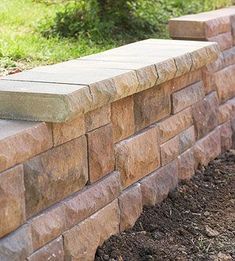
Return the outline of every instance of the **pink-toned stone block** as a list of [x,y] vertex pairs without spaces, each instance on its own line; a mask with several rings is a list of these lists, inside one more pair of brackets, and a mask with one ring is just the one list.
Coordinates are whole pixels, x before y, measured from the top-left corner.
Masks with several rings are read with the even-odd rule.
[[176,158],[179,154],[179,136],[177,136],[164,143],[160,146],[161,156],[161,163],[163,167],[165,165]]
[[179,168],[178,175],[179,179],[185,180],[183,179],[189,179],[194,175],[195,171],[195,161],[193,149],[189,149],[179,156],[178,160],[179,162]]
[[224,152],[228,150],[232,147],[232,137],[233,133],[232,130],[231,123],[232,122],[228,121],[226,122],[219,127],[220,128],[221,140],[221,152]]

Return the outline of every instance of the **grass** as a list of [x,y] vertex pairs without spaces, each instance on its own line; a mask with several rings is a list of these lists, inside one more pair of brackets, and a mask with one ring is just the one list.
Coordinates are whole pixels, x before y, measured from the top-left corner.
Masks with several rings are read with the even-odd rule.
[[[114,47],[126,42],[126,39],[116,41],[111,39],[111,35],[101,41],[90,38],[85,36],[78,39],[72,38],[60,38],[56,36],[46,38],[40,33],[39,26],[45,21],[52,21],[56,13],[63,9],[64,3],[69,0],[0,0],[0,75],[8,73],[8,71],[18,67],[24,69],[34,67],[39,65],[55,63],[98,52]],[[151,11],[152,7],[146,6],[147,1],[141,0],[144,9],[139,11],[144,16],[148,15],[149,19],[153,20],[154,24],[156,18],[156,27],[160,28],[153,37],[163,38],[167,37],[166,23],[170,16],[182,15],[184,13],[196,12],[192,7],[182,11],[182,1],[180,0],[156,0],[156,10]],[[214,0],[218,2],[229,3],[231,0]],[[199,1],[193,0],[185,0],[186,1],[196,1],[197,5]],[[205,9],[197,9],[196,10],[201,11]],[[175,9],[172,11],[172,6]]]

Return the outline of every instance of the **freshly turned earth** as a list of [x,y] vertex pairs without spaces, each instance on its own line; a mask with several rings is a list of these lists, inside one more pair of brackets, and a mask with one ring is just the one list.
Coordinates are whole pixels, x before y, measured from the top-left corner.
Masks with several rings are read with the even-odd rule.
[[97,251],[95,260],[129,261],[172,260],[211,260],[215,261],[230,260],[235,260],[235,151],[231,150],[209,164],[209,166],[198,171],[191,181],[185,181],[179,185],[177,190],[171,193],[168,198],[158,205],[146,208],[132,229],[112,237],[100,248]]

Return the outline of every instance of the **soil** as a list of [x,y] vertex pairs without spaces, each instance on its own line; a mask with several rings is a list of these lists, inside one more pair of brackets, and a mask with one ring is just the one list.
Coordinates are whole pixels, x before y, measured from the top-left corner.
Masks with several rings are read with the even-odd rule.
[[100,247],[97,251],[95,261],[101,261],[105,260],[114,261],[128,261],[177,260],[211,260],[215,261],[224,260],[235,260],[235,151],[231,150],[213,161],[205,168],[198,170],[196,174],[191,180],[180,183],[177,189],[169,194],[168,198],[160,204],[153,207],[146,207],[133,228],[118,235],[113,236]]

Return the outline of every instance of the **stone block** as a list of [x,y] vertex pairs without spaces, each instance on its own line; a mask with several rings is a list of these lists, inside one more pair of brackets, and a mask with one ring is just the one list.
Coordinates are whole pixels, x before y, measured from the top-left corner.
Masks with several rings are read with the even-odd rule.
[[85,124],[84,115],[81,115],[70,121],[68,121],[64,123],[53,123],[52,126],[53,134],[53,138],[54,146],[58,146],[59,145],[67,142],[71,140],[79,137],[85,134]]
[[11,232],[17,228],[25,222],[25,196],[24,194],[25,190],[24,185],[23,170],[23,166],[18,166],[0,173],[0,238]]
[[207,38],[208,41],[213,42],[217,42],[219,46],[221,51],[223,51],[232,47],[233,45],[233,38],[230,30],[229,32],[223,33],[213,37]]
[[63,242],[63,238],[61,237],[59,237],[32,254],[32,255],[27,258],[28,261],[41,261],[45,260],[52,261],[64,261],[64,255]]
[[219,105],[217,95],[215,91],[207,96],[201,101],[197,103],[192,106],[192,112],[194,120],[194,123],[197,135],[197,139],[199,139],[203,137],[216,127],[218,124],[218,111]]
[[207,166],[209,162],[217,157],[221,152],[221,141],[220,130],[218,126],[217,128],[210,133],[206,136],[200,140],[196,142],[195,146],[194,147],[194,155],[196,163],[196,167],[201,166]]
[[26,259],[33,251],[32,247],[31,232],[29,226],[25,225],[9,235],[1,239],[0,240],[0,260],[3,261],[19,261],[26,260]]
[[190,149],[186,151],[178,157],[179,164],[179,168],[178,175],[179,179],[183,180],[185,179],[189,179],[194,175],[195,171],[195,167],[196,167],[194,155],[193,149]]
[[160,166],[160,159],[159,138],[158,131],[156,127],[152,127],[141,133],[135,136],[116,144],[115,150],[116,156],[116,168],[120,171],[121,175],[122,186],[126,187],[132,184],[141,178],[152,172]]
[[39,123],[12,121],[0,120],[0,171],[5,170],[30,158],[49,149],[52,145],[52,136],[50,127],[45,123]]
[[119,198],[120,216],[120,231],[123,231],[127,229],[132,228],[142,212],[143,207],[142,204],[142,195],[141,191],[140,184],[135,184],[137,185],[132,186],[123,192]]
[[182,153],[193,146],[195,142],[195,130],[194,126],[191,126],[191,127],[187,129],[179,134],[179,151],[180,155]]
[[157,124],[157,126],[159,130],[160,142],[161,144],[172,138],[184,130],[190,127],[193,123],[192,113],[191,108],[188,108],[184,110],[162,121]]
[[219,127],[220,128],[221,138],[221,152],[224,152],[228,150],[232,147],[232,137],[233,133],[232,131],[231,122],[229,121],[227,122],[226,122]]
[[215,75],[215,73],[214,72],[210,72],[205,69],[203,70],[202,71],[202,75],[203,83],[205,94],[207,94],[211,93],[211,92],[216,90]]
[[134,95],[134,108],[135,122],[135,126],[137,131],[144,128],[161,119],[166,117],[166,116],[170,115],[171,108],[170,95],[170,90],[172,89],[171,84],[172,86],[172,81],[168,81],[168,82],[154,87],[145,91],[138,93]]
[[232,113],[232,105],[228,102],[224,104],[219,106],[218,115],[218,123],[221,124],[225,123],[225,122],[230,120]]
[[79,192],[71,197],[65,200],[63,203],[65,207],[65,211],[66,229],[70,228],[74,226],[107,205],[112,201],[119,196],[121,189],[120,175],[118,172],[114,172],[98,182],[87,187],[83,190]]
[[134,134],[135,129],[134,116],[134,105],[133,96],[130,96],[115,102],[111,104],[111,116],[113,131],[113,138],[115,143],[128,137]]
[[119,232],[120,213],[119,212],[118,201],[116,200],[110,204],[102,209],[73,228],[64,233],[64,242],[65,256],[65,260],[81,260],[92,261],[94,260],[97,247],[102,245],[104,241],[108,239],[110,236]]
[[175,160],[170,163],[156,171],[151,174],[140,181],[141,189],[142,193],[143,203],[145,205],[150,205],[152,206],[161,202],[167,197],[168,193],[176,187],[178,183],[178,160]]
[[87,134],[88,141],[89,173],[89,180],[91,183],[96,181],[114,170],[114,149],[113,140],[112,125],[110,124],[97,129],[96,129],[92,131]]
[[164,83],[174,78],[177,73],[177,70],[175,61],[172,57],[160,62],[157,62],[155,65],[157,70],[158,78],[156,84],[158,85],[162,83]]
[[30,160],[24,164],[24,170],[25,174],[24,177],[26,192],[26,211],[27,217],[31,217],[33,215],[68,196],[84,187],[88,179],[87,152],[87,144],[85,136],[80,137],[53,149]]
[[172,110],[174,114],[180,111],[203,99],[205,95],[203,87],[203,83],[204,82],[200,81],[183,89],[172,94]]
[[139,83],[138,91],[142,91],[150,88],[154,86],[156,83],[159,77],[157,72],[156,67],[155,65],[149,65],[151,66],[147,66],[136,70],[135,69]]
[[224,51],[223,53],[224,67],[231,66],[229,65],[234,65],[235,63],[235,47],[231,47],[233,48]]
[[161,158],[161,165],[163,166],[165,165],[176,158],[179,154],[179,136],[177,136],[173,138],[166,142],[161,145],[160,144]]
[[30,223],[32,234],[32,239],[33,247],[34,251],[40,248],[59,236],[65,231],[65,209],[63,205],[59,204],[59,205],[54,206],[46,211],[37,216],[30,220],[29,225]]
[[110,105],[105,105],[105,106],[89,112],[85,114],[85,120],[86,130],[87,132],[98,128],[105,125],[109,124],[111,121],[111,112]]

